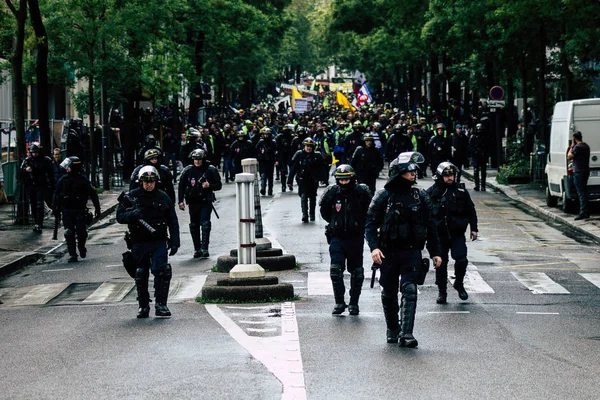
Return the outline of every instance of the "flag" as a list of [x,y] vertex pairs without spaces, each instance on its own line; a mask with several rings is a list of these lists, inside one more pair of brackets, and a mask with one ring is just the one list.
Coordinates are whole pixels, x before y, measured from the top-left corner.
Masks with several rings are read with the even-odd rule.
[[322,104],[324,106],[322,107],[326,109],[329,105],[329,98],[330,97],[326,96],[323,101]]
[[239,114],[239,110],[238,110],[230,105],[229,104],[229,108],[234,112],[237,114]]
[[316,79],[313,79],[313,80],[310,87],[310,91],[313,91],[315,87],[316,81]]
[[355,111],[355,109],[349,101],[341,92],[337,91],[336,94],[337,103],[341,105],[345,108],[352,109],[350,110]]
[[325,94],[324,93],[323,85],[319,84],[319,95]]
[[357,108],[359,108],[364,104],[368,103],[373,102],[373,100],[367,87],[366,84],[363,84],[354,100],[352,101],[352,105]]
[[302,98],[302,96],[295,86],[293,86],[292,89],[292,94],[291,98],[292,98],[291,102],[292,110],[294,110],[294,105],[296,97],[297,98]]

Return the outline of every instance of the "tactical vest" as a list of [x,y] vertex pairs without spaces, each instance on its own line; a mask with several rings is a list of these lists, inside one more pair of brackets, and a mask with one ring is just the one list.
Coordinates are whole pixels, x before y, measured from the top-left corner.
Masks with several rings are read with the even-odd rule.
[[333,235],[342,237],[363,234],[365,225],[365,218],[360,216],[364,213],[361,209],[360,198],[356,190],[349,191],[346,195],[342,194],[339,187],[333,201],[331,219],[329,226]]
[[185,197],[188,203],[192,204],[196,204],[200,202],[211,201],[213,200],[214,193],[209,189],[202,189],[202,183],[207,181],[210,173],[210,166],[203,166],[199,168],[194,166],[189,168],[187,175]]
[[70,175],[63,178],[62,187],[62,193],[60,194],[62,197],[62,204],[63,210],[81,210],[85,209],[89,195],[89,189],[90,183],[82,175],[76,175],[72,176]]
[[167,225],[166,216],[169,205],[159,191],[156,190],[150,193],[142,193],[141,189],[137,189],[141,195],[131,191],[131,199],[136,202],[136,207],[142,211],[142,219],[154,228],[156,231],[153,235],[141,225],[134,222],[130,224],[130,229],[132,237],[138,242],[143,242],[163,239],[167,239]]
[[427,234],[426,217],[427,209],[423,198],[418,189],[412,188],[407,194],[398,194],[392,193],[388,201],[386,211],[380,231],[380,242],[383,249],[395,250],[418,249],[423,249],[425,245]]

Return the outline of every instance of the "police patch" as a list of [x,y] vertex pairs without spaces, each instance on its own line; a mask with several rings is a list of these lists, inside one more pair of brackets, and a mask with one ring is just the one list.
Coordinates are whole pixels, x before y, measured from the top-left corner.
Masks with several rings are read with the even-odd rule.
[[342,206],[340,201],[338,200],[336,203],[335,207],[336,211],[336,212],[340,212]]

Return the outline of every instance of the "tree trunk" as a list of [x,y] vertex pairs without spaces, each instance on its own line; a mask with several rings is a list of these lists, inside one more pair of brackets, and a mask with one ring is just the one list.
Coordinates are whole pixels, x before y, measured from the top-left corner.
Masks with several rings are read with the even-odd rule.
[[545,77],[546,63],[546,32],[543,20],[540,26],[538,54],[539,59],[538,66],[538,94],[539,116],[538,121],[536,121],[537,129],[537,138],[541,140],[545,140],[546,116],[546,81]]
[[195,125],[198,123],[197,118],[197,111],[203,104],[203,95],[201,82],[203,74],[204,53],[205,39],[205,32],[199,32],[195,42],[195,52],[194,63],[195,75],[193,80],[191,94],[189,110],[190,123]]
[[430,61],[431,76],[430,89],[430,102],[432,110],[441,111],[441,107],[440,86],[438,78],[439,72],[440,74],[438,63],[438,55],[432,55]]
[[[95,100],[94,91],[94,78],[91,74],[88,78],[88,97],[89,101],[88,108],[89,121],[90,137],[90,156],[91,160],[90,164],[91,176],[91,181],[94,186],[99,186],[97,174],[96,162],[98,149],[96,149],[96,136],[95,123],[94,104]],[[93,55],[90,59],[92,67],[94,64],[94,58]],[[102,158],[108,155],[101,153]]]
[[49,124],[48,95],[48,41],[45,27],[41,15],[39,7],[38,0],[28,0],[29,8],[29,12],[37,41],[36,48],[37,48],[36,65],[35,69],[36,73],[38,97],[37,96],[38,113],[37,117],[39,121],[41,145],[45,149],[51,150],[54,147],[53,138],[51,140],[51,132]]
[[[16,20],[16,33],[13,42],[13,51],[10,58],[12,72],[13,90],[14,125],[16,130],[17,138],[17,162],[20,164],[26,156],[25,129],[25,87],[23,83],[23,58],[25,34],[25,28],[27,17],[27,5],[26,0],[19,0],[19,7],[17,10],[10,0],[5,0]],[[28,204],[26,200],[24,183],[21,179],[20,174],[17,174],[18,183],[17,202],[17,213],[15,223],[20,225],[28,223]]]

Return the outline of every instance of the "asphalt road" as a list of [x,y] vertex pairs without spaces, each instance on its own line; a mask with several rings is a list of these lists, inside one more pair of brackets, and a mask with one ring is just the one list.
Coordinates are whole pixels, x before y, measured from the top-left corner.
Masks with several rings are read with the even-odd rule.
[[[216,207],[222,219],[214,218],[209,260],[194,260],[186,212],[179,212],[183,246],[171,261],[174,272],[170,305],[173,318],[136,320],[135,290],[120,263],[125,227],[108,217],[91,231],[87,259],[70,265],[61,251],[0,281],[0,351],[2,358],[0,399],[48,398],[75,399],[85,398],[280,399],[429,399],[433,398],[490,399],[522,398],[533,399],[597,398],[600,360],[598,356],[600,281],[600,255],[597,244],[522,212],[502,196],[491,192],[472,192],[480,220],[480,240],[469,242],[468,301],[460,301],[451,287],[447,305],[437,305],[432,272],[420,290],[414,334],[420,342],[418,349],[403,349],[385,342],[385,326],[378,289],[364,283],[360,316],[332,316],[333,299],[329,279],[329,260],[322,220],[302,225],[297,192],[262,198],[265,232],[275,245],[296,256],[300,269],[273,274],[294,285],[299,300],[285,304],[205,305],[193,301],[203,285],[222,275],[210,272],[218,255],[226,255],[235,245],[235,185],[229,184],[219,193]],[[365,247],[365,268],[371,266],[369,254]],[[427,188],[433,181],[425,178],[419,185]]]

